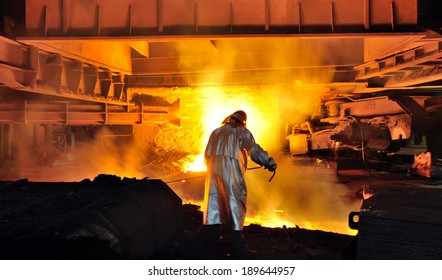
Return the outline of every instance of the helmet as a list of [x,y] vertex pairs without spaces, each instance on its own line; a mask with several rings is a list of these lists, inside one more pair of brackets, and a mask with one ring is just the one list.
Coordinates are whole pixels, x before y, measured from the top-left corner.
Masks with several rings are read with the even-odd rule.
[[234,119],[238,122],[244,126],[246,125],[247,117],[246,113],[244,111],[240,110],[239,110],[230,115],[231,120],[232,118]]

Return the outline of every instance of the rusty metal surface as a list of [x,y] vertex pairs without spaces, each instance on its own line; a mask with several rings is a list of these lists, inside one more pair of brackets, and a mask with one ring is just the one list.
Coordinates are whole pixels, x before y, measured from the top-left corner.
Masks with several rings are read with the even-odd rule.
[[357,72],[356,76],[356,80],[366,80],[374,78],[382,77],[383,79],[379,81],[375,81],[378,85],[390,88],[397,87],[413,86],[439,80],[441,79],[441,72],[439,68],[442,58],[442,41],[438,40],[431,40],[418,47],[383,58],[354,67]]
[[381,30],[391,32],[403,29],[415,29],[417,22],[417,0],[333,0],[311,0],[307,1],[295,0],[239,0],[235,1],[225,0],[152,0],[148,1],[138,0],[117,1],[97,0],[92,1],[54,0],[26,0],[26,36],[98,36],[170,34],[219,34],[270,33],[361,32]]
[[440,60],[440,38],[424,39],[426,35],[417,25],[417,0],[281,0],[215,0],[130,0],[122,1],[26,0],[25,5],[25,27],[17,42],[3,38],[0,42],[0,83],[12,89],[56,97],[125,106],[132,103],[125,90],[131,87],[174,86],[192,86],[202,84],[226,84],[233,85],[275,83],[292,83],[294,79],[303,80],[304,84],[322,84],[332,92],[356,95],[413,86],[442,79],[438,64]]
[[99,124],[112,125],[120,125],[135,124],[152,123],[176,126],[180,127],[179,105],[179,100],[168,106],[144,106],[140,105],[122,106],[107,104],[86,104],[71,102],[28,102],[25,100],[24,102],[4,103],[0,103],[0,123],[31,124],[51,124],[76,125],[95,125]]
[[[139,103],[135,104],[129,100],[124,89],[126,77],[123,73],[118,72],[64,56],[58,53],[50,52],[6,38],[0,36],[0,84],[4,85],[0,91],[2,98],[0,106],[0,123],[26,123],[80,125],[107,124],[132,124],[151,123],[168,124],[180,127],[179,100],[172,104],[162,107]],[[35,94],[51,98],[53,102],[41,101]],[[64,98],[64,102],[56,101]]]
[[395,102],[387,98],[375,98],[373,99],[364,99],[346,103],[340,105],[341,115],[342,116],[348,115],[356,117],[379,116],[384,115],[399,114],[405,111]]
[[91,100],[95,97],[112,101],[123,102],[128,103],[127,99],[123,93],[124,78],[122,73],[87,63],[81,60],[69,58],[54,52],[49,52],[30,45],[22,44],[6,38],[0,37],[0,69],[2,69],[0,76],[0,82],[8,86],[13,89],[29,89],[34,92],[51,93],[56,93],[87,97]]

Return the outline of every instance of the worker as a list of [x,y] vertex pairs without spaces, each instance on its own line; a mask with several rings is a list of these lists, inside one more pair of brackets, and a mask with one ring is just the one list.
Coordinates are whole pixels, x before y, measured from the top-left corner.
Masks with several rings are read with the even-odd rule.
[[246,257],[252,254],[246,247],[243,233],[243,229],[247,207],[247,190],[244,178],[244,174],[247,169],[247,164],[248,158],[259,165],[272,172],[276,171],[277,165],[274,159],[256,143],[252,133],[246,128],[247,114],[243,111],[239,110],[225,118],[221,126],[214,130],[211,134],[205,150],[205,163],[207,167],[207,172],[205,184],[204,210],[203,223],[208,230],[208,236],[212,241],[223,237],[222,232],[230,233],[230,237],[231,255],[235,257]]

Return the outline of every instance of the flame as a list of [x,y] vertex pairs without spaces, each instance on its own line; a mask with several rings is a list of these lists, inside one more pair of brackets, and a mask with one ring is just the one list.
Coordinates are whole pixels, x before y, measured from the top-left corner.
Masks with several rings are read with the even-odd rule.
[[260,211],[256,212],[248,213],[245,220],[245,226],[255,224],[267,227],[276,228],[301,228],[311,230],[319,230],[351,235],[355,235],[355,231],[349,228],[346,223],[342,223],[342,221],[336,220],[323,220],[319,221],[315,220],[307,220],[297,216],[290,217],[290,214],[283,210],[276,209],[272,211]]
[[[351,235],[355,235],[357,233],[348,227],[346,223],[342,223],[342,221],[336,220],[307,220],[299,217],[293,216],[285,210],[279,209],[272,210],[249,211],[246,216],[244,225],[247,226],[254,224],[272,228],[301,228],[311,230],[319,230]],[[190,204],[198,206],[202,209],[204,202],[196,199],[186,199],[182,204]]]
[[272,211],[266,211],[262,213],[250,213],[247,217],[246,215],[245,225],[256,224],[268,227],[271,227],[275,228],[280,227],[284,227],[293,228],[297,226],[295,222],[291,218],[287,217],[285,211],[280,209],[276,209]]
[[[319,85],[330,82],[330,78],[322,72],[312,73],[286,72],[286,62],[295,61],[308,66],[321,65],[320,61],[324,56],[328,59],[333,56],[321,54],[316,45],[311,46],[304,40],[286,39],[269,41],[257,39],[235,41],[238,48],[231,45],[229,40],[217,42],[216,50],[211,43],[205,46],[224,54],[237,53],[244,53],[244,59],[238,60],[236,56],[225,55],[218,61],[215,53],[199,64],[189,58],[188,53],[197,52],[201,44],[192,45],[186,40],[181,41],[176,53],[182,53],[184,58],[179,67],[185,72],[207,72],[216,75],[197,82],[189,81],[194,87],[164,88],[128,88],[128,95],[138,93],[162,97],[171,102],[181,97],[182,128],[162,130],[157,126],[141,125],[134,126],[134,145],[137,149],[114,153],[114,145],[103,149],[99,139],[89,145],[80,153],[77,147],[77,154],[81,162],[90,161],[93,165],[89,165],[82,170],[70,168],[80,178],[91,177],[98,173],[108,173],[137,178],[158,177],[164,179],[165,175],[175,175],[177,165],[184,173],[206,171],[203,154],[210,134],[214,129],[220,126],[225,117],[237,110],[244,110],[248,115],[247,126],[259,144],[273,156],[282,151],[285,144],[285,127],[287,123],[299,123],[317,111],[323,91]],[[278,172],[271,184],[268,181],[269,173],[261,168],[246,174],[249,197],[247,214],[245,224],[258,224],[269,227],[299,227],[347,233],[347,214],[355,208],[340,201],[332,177],[307,172],[292,164],[282,162],[277,158]],[[292,81],[282,84],[262,84],[260,74],[244,83],[257,85],[241,86],[224,86],[230,82],[224,77],[223,70],[248,69],[260,69],[263,65],[272,68],[268,63],[274,63],[275,69],[283,69],[277,75],[292,77]],[[263,50],[278,48],[283,46],[287,48],[277,52],[278,56],[263,64],[261,54]],[[202,204],[202,197],[186,199],[190,195],[187,187],[183,188],[179,194],[183,199],[183,203]],[[299,44],[303,47],[301,52],[292,52],[291,47]],[[165,163],[168,165],[157,176],[157,167]],[[197,190],[204,190],[204,182],[198,182]],[[192,183],[183,181],[182,185],[188,187]],[[182,160],[182,154],[188,155]]]
[[267,132],[274,130],[268,119],[268,115],[277,116],[279,115],[277,103],[278,99],[277,97],[272,100],[265,98],[257,101],[256,96],[250,97],[243,93],[251,90],[247,87],[242,87],[234,90],[239,92],[230,92],[224,87],[204,87],[200,88],[204,101],[203,111],[199,120],[202,126],[202,140],[198,149],[200,153],[188,158],[189,160],[184,167],[184,172],[193,171],[205,171],[206,167],[204,161],[204,154],[205,146],[208,141],[211,132],[215,129],[220,126],[225,117],[231,114],[237,110],[244,110],[249,116],[247,124],[248,129],[253,132],[255,139],[259,139],[261,145],[270,145],[274,140],[274,135]]
[[[270,185],[268,181],[270,173],[264,169],[250,170],[245,174],[246,184],[248,188],[248,211],[246,216],[245,225],[256,224],[268,227],[298,227],[314,230],[321,230],[349,234],[355,234],[347,225],[347,216],[354,206],[339,202],[339,194],[335,192],[333,188],[340,188],[333,183],[335,177],[321,174],[321,180],[317,189],[310,187],[313,180],[319,176],[313,173],[314,168],[305,170],[299,169],[308,167],[293,165],[290,160],[277,159],[278,173]],[[301,95],[296,95],[292,91],[302,90],[303,84],[299,81],[294,81],[293,88],[284,93],[286,89],[275,86],[263,87],[224,87],[208,86],[196,88],[192,94],[198,95],[201,103],[201,110],[191,114],[192,127],[198,127],[193,131],[199,135],[201,142],[197,146],[195,155],[186,157],[187,161],[184,165],[183,172],[206,171],[203,154],[210,134],[214,129],[220,126],[225,117],[237,110],[244,110],[248,115],[247,126],[254,136],[257,143],[261,145],[272,156],[277,157],[279,151],[283,150],[282,145],[277,139],[285,138],[280,128],[285,127],[288,118],[299,117],[304,114],[296,114],[286,113],[285,108],[291,104],[296,103],[294,112],[304,112],[313,111],[313,102]],[[196,202],[193,198],[192,203],[202,206],[202,201]],[[332,212],[327,207],[334,207]],[[308,200],[310,205],[304,205]]]
[[193,172],[206,171],[207,168],[204,162],[204,156],[202,153],[195,156],[189,156],[190,160],[190,161],[184,163],[184,167],[183,168],[184,173]]

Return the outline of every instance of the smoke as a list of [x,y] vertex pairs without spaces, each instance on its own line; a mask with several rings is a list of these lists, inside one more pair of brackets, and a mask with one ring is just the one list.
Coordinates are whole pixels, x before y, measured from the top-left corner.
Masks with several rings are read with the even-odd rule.
[[[271,151],[277,151],[283,149],[286,144],[283,139],[290,130],[289,126],[303,122],[310,116],[319,112],[321,96],[328,91],[328,84],[333,78],[332,68],[340,58],[328,52],[336,50],[336,42],[328,40],[288,38],[252,38],[205,40],[183,40],[175,43],[173,53],[179,57],[178,66],[183,73],[197,73],[189,77],[188,83],[200,88],[203,110],[202,114],[206,129],[212,130],[217,126],[224,117],[236,110],[244,110],[251,116],[248,126],[258,139]],[[253,86],[229,86],[234,83],[246,83]],[[214,116],[218,116],[221,120],[213,121]]]
[[[77,147],[75,153],[77,162],[82,161],[86,167],[81,171],[86,178],[93,178],[99,174],[114,174],[121,177],[136,178],[142,178],[143,175],[140,169],[144,160],[143,154],[126,139],[131,139],[131,135],[120,135],[111,131],[107,128],[103,127],[95,134],[93,140],[83,143]],[[125,138],[124,140],[118,138]]]
[[189,41],[183,40],[175,43],[173,53],[179,56],[178,67],[184,73],[197,73],[196,77],[189,75],[187,82],[191,84],[219,84],[228,85],[236,77],[245,78],[244,82],[255,84],[278,82],[289,83],[300,81],[307,84],[327,83],[331,80],[333,73],[323,65],[335,65],[334,56],[327,52],[334,42],[314,39],[278,38],[241,38],[243,39],[207,40]]
[[311,159],[297,159],[287,156],[277,156],[276,161],[278,165],[275,176],[272,181],[268,182],[271,175],[267,170],[250,170],[246,172],[246,182],[248,189],[248,215],[275,216],[281,220],[279,226],[288,225],[297,225],[302,228],[315,229],[346,234],[355,234],[348,227],[348,214],[352,211],[359,208],[359,201],[348,198],[348,190],[346,186],[338,182],[334,170]]
[[[320,113],[321,96],[328,92],[328,84],[332,79],[332,71],[320,65],[336,65],[332,55],[328,53],[328,41],[272,38],[265,39],[217,40],[209,44],[205,41],[199,45],[190,45],[186,40],[176,45],[176,52],[180,54],[180,70],[201,73],[198,80],[187,81],[201,86],[200,91],[202,111],[202,119],[207,135],[218,126],[224,117],[236,110],[244,110],[249,115],[247,126],[254,136],[256,141],[272,156],[276,158],[278,166],[276,175],[272,181],[267,182],[272,174],[262,169],[248,170],[245,175],[248,187],[249,203],[248,217],[252,219],[257,216],[297,225],[304,228],[316,229],[350,234],[347,224],[348,213],[358,208],[357,202],[347,200],[345,192],[348,190],[338,182],[332,168],[320,166],[312,159],[298,160],[284,153],[289,145],[286,137],[291,125],[301,123],[315,114]],[[248,78],[249,86],[228,86],[235,71],[242,73],[253,73]],[[206,53],[204,60],[191,59],[192,55]],[[272,69],[262,74],[259,69]],[[273,222],[260,220],[265,225]],[[213,87],[204,87],[208,84],[213,84]]]
[[[245,175],[248,188],[248,217],[252,218],[257,216],[278,219],[279,227],[288,222],[306,228],[348,233],[347,218],[350,211],[357,209],[357,205],[345,197],[346,187],[339,183],[333,171],[309,159],[303,160],[295,159],[285,153],[288,143],[286,136],[289,125],[301,122],[320,111],[320,97],[328,90],[325,86],[331,79],[330,73],[314,66],[322,65],[325,55],[323,48],[312,41],[284,39],[263,40],[259,39],[206,41],[195,45],[194,41],[182,41],[176,45],[182,71],[198,73],[195,87],[170,89],[152,88],[143,89],[143,93],[172,99],[181,98],[181,119],[182,127],[162,130],[157,126],[133,126],[134,143],[119,140],[119,136],[108,129],[100,129],[91,139],[75,145],[75,167],[57,168],[57,177],[62,180],[81,180],[85,178],[93,178],[99,174],[113,174],[123,177],[138,178],[174,175],[167,173],[176,164],[180,165],[182,158],[190,153],[203,153],[209,133],[221,124],[225,117],[237,110],[244,110],[248,115],[247,126],[259,144],[274,158],[279,166],[273,181],[267,182],[272,174],[263,169],[248,170]],[[251,75],[247,85],[237,86],[228,85],[231,73],[239,70],[252,71],[257,69],[273,69],[262,75]],[[192,196],[195,200],[204,188],[203,183],[199,180]],[[168,163],[171,168],[158,173],[154,168]],[[182,191],[181,196],[188,195],[189,189]],[[265,221],[262,225],[271,225]]]
[[[142,153],[127,140],[130,139],[130,135],[123,135],[120,133],[115,133],[111,130],[105,127],[91,128],[81,132],[77,131],[76,136],[75,145],[71,143],[65,151],[60,151],[59,159],[52,162],[38,165],[34,163],[32,169],[39,171],[36,173],[30,173],[26,174],[27,178],[34,181],[80,181],[86,179],[93,179],[100,174],[112,174],[120,177],[135,178],[144,178],[145,176],[140,168],[145,160],[144,154]],[[28,154],[27,157],[32,160],[32,154]],[[46,147],[46,149],[54,149],[54,147]],[[89,133],[93,135],[84,136]]]
[[[202,139],[208,136],[213,129],[219,126],[223,119],[237,109],[245,110],[248,115],[247,126],[254,136],[257,143],[263,147],[271,156],[275,157],[278,167],[276,174],[272,181],[267,182],[272,174],[263,168],[250,170],[245,173],[248,190],[248,212],[246,222],[260,223],[265,226],[290,226],[297,225],[303,228],[317,229],[348,234],[354,233],[348,228],[348,214],[359,207],[357,199],[348,200],[348,188],[338,182],[334,169],[309,158],[301,159],[290,156],[285,151],[288,144],[286,137],[287,122],[302,122],[308,116],[319,110],[318,96],[305,94],[301,89],[303,84],[294,85],[277,85],[206,87],[194,88],[192,95],[193,101],[183,99],[183,104],[187,104],[190,108],[183,108],[183,131],[191,130],[193,134],[199,135]],[[192,137],[187,136],[178,140],[182,146],[187,146],[186,141],[191,141]],[[202,141],[196,150],[203,152],[206,142]],[[187,197],[188,190],[180,190],[180,196]],[[207,131],[195,133],[196,126]],[[178,137],[179,133],[166,134],[171,137]],[[255,167],[254,163],[250,162],[249,167]],[[200,190],[205,187],[200,181]]]

